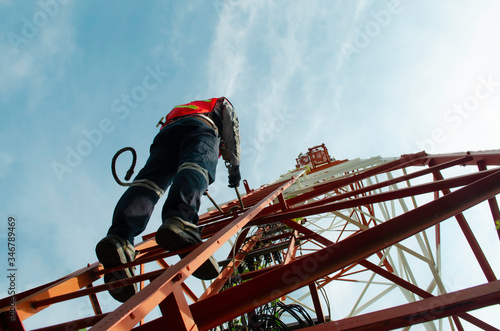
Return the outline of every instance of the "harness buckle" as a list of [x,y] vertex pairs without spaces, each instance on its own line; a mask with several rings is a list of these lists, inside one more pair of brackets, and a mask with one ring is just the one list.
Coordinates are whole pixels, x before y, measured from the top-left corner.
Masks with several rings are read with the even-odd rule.
[[166,123],[164,122],[163,121],[165,117],[162,117],[157,124],[156,127],[159,127],[160,125],[162,126]]

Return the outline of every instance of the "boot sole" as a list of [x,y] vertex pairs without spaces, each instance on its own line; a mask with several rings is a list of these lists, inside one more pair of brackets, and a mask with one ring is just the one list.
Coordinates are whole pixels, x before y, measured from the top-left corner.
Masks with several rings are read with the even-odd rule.
[[[99,262],[101,262],[105,269],[108,268],[118,266],[129,262],[122,248],[117,246],[113,240],[109,239],[103,239],[96,245],[96,252]],[[120,302],[124,302],[137,293],[137,289],[136,284],[132,284],[121,287],[113,288],[108,290],[111,296],[116,300]],[[124,269],[109,273],[104,275],[104,284],[133,277],[134,275],[130,269]]]
[[[131,284],[129,285],[121,286],[121,287],[111,288],[108,291],[113,298],[118,301],[123,303],[137,293],[137,289],[136,284]],[[104,281],[106,284],[112,282],[127,279],[133,276],[128,269],[124,269],[113,272],[104,275]],[[121,285],[117,285],[115,286],[119,286]]]
[[[197,278],[203,280],[211,280],[218,277],[220,273],[219,268],[218,262],[216,260],[213,256],[210,256],[198,269],[194,271],[192,275]],[[189,254],[190,253],[185,253],[187,254],[180,254],[181,259]]]
[[[159,228],[156,235],[156,240],[158,245],[168,251],[173,251],[191,246],[202,242],[201,238],[197,238],[193,235],[188,235],[189,231],[185,231],[173,224],[166,223]],[[210,280],[216,278],[219,274],[219,266],[216,260],[211,255],[198,269],[193,272],[193,276],[199,279],[206,280]],[[190,253],[179,254],[181,259]]]
[[202,242],[201,238],[196,237],[198,236],[188,234],[189,232],[182,229],[178,227],[174,224],[167,224],[162,225],[158,230],[156,234],[156,241],[158,245],[168,251],[173,251],[191,246]]
[[122,264],[128,263],[127,257],[125,255],[121,247],[117,247],[115,243],[111,240],[101,240],[96,247],[96,253],[98,260],[102,263],[105,268],[116,266]]

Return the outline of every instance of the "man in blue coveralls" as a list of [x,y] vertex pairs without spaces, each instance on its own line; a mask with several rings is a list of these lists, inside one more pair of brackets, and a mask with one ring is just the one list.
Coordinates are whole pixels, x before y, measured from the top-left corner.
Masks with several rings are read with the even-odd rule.
[[[239,169],[240,159],[240,139],[238,119],[231,103],[224,97],[199,101],[177,106],[166,116],[165,121],[150,148],[150,155],[146,163],[116,205],[111,226],[106,237],[96,245],[96,255],[105,268],[109,268],[134,261],[136,253],[133,245],[135,236],[139,235],[146,228],[154,207],[165,190],[171,186],[162,211],[162,224],[156,232],[156,243],[167,251],[173,251],[202,242],[197,226],[199,220],[198,213],[202,196],[210,184],[214,182],[217,163],[221,151],[224,160],[228,166],[229,176],[229,187],[235,188],[239,186],[241,178]],[[219,266],[212,256],[192,274],[196,277],[205,280],[216,278],[219,273]],[[138,291],[134,284],[120,288],[110,289],[110,293],[116,300],[124,302]],[[106,274],[103,279],[106,283],[131,277],[135,274],[132,267]]]

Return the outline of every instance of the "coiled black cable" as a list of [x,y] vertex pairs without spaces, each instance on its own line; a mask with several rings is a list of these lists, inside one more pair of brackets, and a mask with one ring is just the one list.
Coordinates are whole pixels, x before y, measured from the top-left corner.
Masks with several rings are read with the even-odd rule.
[[113,176],[115,180],[119,185],[124,186],[129,186],[132,184],[130,183],[125,183],[121,181],[116,173],[116,168],[115,170],[117,158],[123,153],[127,151],[131,152],[133,157],[132,164],[128,171],[127,172],[124,179],[127,181],[132,177],[136,163],[137,159],[137,154],[134,148],[130,147],[125,147],[116,152],[112,160],[111,168]]

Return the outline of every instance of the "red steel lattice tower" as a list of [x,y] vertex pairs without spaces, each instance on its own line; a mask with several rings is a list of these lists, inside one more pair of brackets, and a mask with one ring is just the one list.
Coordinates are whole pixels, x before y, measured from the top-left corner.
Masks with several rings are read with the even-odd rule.
[[[424,152],[393,158],[374,158],[335,161],[324,146],[313,147],[297,159],[297,167],[274,182],[252,190],[244,180],[246,192],[242,198],[221,205],[222,213],[215,208],[200,216],[199,226],[205,241],[183,259],[175,263],[167,262],[182,251],[166,252],[156,245],[153,234],[146,235],[136,247],[140,253],[135,261],[123,267],[137,266],[140,273],[127,281],[105,284],[100,280],[107,271],[97,262],[45,285],[0,300],[0,330],[24,330],[23,321],[45,309],[57,310],[58,305],[80,298],[89,298],[94,313],[83,318],[46,326],[38,330],[76,330],[89,327],[93,330],[238,330],[301,329],[314,331],[327,330],[388,330],[402,328],[406,330],[424,326],[427,330],[498,330],[494,322],[499,310],[500,283],[496,275],[499,265],[491,251],[498,252],[500,215],[496,197],[500,192],[500,150],[451,154],[429,155]],[[141,283],[141,291],[114,310],[104,313],[96,294],[123,284]],[[210,282],[192,282],[191,274],[209,255],[227,257],[219,260],[222,270],[219,278]],[[489,318],[472,311],[487,307]],[[10,304],[15,299],[15,309]]]

